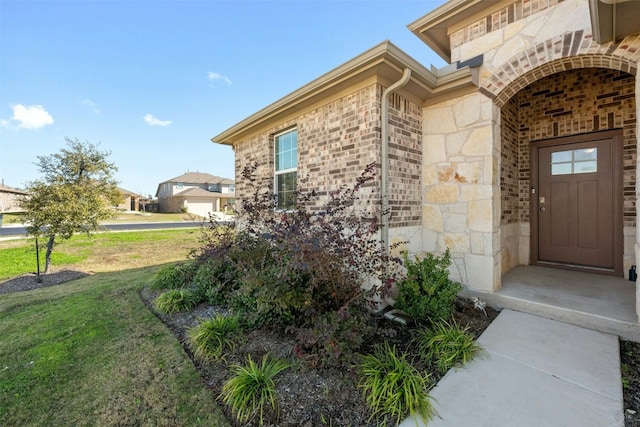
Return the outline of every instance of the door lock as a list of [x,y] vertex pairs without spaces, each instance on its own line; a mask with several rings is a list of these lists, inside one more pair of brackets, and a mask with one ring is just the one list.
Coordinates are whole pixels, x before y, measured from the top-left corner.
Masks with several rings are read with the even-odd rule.
[[540,212],[544,212],[546,211],[546,207],[545,206],[541,206],[539,209]]

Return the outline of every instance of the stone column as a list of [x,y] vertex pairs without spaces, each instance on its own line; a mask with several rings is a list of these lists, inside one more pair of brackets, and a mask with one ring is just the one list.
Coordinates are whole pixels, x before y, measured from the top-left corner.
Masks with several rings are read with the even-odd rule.
[[499,171],[500,157],[499,110],[488,97],[479,93],[475,93],[451,100],[426,108],[424,114],[424,147],[423,168],[424,172],[423,225],[424,250],[442,253],[449,247],[452,257],[452,277],[473,289],[485,292],[493,292],[500,287],[500,240],[499,236],[500,210]]

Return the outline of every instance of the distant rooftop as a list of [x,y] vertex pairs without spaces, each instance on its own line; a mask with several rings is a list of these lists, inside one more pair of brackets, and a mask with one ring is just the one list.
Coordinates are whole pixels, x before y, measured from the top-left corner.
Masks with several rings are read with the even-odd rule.
[[5,184],[0,184],[0,192],[6,193],[23,194],[27,194],[26,192],[20,189],[4,185]]
[[184,183],[207,184],[234,184],[234,180],[217,176],[212,175],[207,173],[193,172],[187,172],[187,173],[171,179],[161,182],[162,183],[180,182]]

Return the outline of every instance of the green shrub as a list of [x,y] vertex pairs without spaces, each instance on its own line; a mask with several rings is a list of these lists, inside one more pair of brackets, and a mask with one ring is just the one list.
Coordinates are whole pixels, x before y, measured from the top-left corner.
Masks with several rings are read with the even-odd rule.
[[224,305],[232,286],[228,286],[229,282],[226,277],[226,273],[233,267],[223,262],[223,260],[211,258],[200,263],[193,278],[193,287],[196,294],[201,301],[206,301],[213,305]]
[[472,333],[469,332],[468,328],[460,326],[456,321],[441,321],[434,324],[430,327],[424,328],[418,331],[417,342],[419,353],[425,363],[438,369],[441,374],[445,373],[454,366],[463,366],[483,349],[476,341]]
[[192,290],[188,289],[172,289],[160,294],[155,301],[155,305],[158,310],[168,314],[188,310],[194,307],[197,303],[197,299]]
[[[370,164],[352,186],[339,188],[323,197],[301,179],[295,195],[296,205],[287,211],[274,209],[276,198],[271,188],[264,188],[255,173],[257,166],[246,168],[242,174],[248,196],[241,200],[236,226],[221,226],[213,222],[203,233],[203,246],[197,253],[198,261],[204,263],[210,261],[224,269],[214,269],[215,282],[206,290],[210,302],[227,304],[242,315],[242,321],[249,327],[285,327],[302,339],[310,340],[298,346],[321,356],[333,357],[355,347],[356,340],[347,341],[353,325],[361,324],[360,319],[349,320],[343,317],[359,312],[361,306],[388,291],[391,278],[386,276],[388,264],[401,263],[399,259],[387,257],[379,244],[379,221],[363,204],[358,202],[359,193],[375,183],[375,164]],[[325,323],[331,328],[328,335],[314,325]],[[334,320],[340,316],[348,327],[343,328]]]
[[404,263],[407,270],[406,278],[398,282],[398,293],[394,306],[402,310],[415,320],[422,321],[436,322],[442,319],[450,319],[455,309],[455,302],[457,295],[462,288],[460,284],[449,279],[450,252],[448,248],[443,255],[439,256],[429,253],[421,259],[417,257],[412,261],[407,253],[403,254]]
[[415,415],[422,417],[425,421],[429,421],[436,413],[428,393],[429,381],[428,374],[421,375],[416,368],[409,363],[404,354],[398,356],[395,348],[385,344],[376,348],[373,354],[364,356],[360,367],[361,375],[360,386],[363,390],[366,402],[373,411],[372,417],[382,418],[386,421],[387,417],[395,418],[396,426],[408,416]]
[[288,362],[265,355],[259,366],[249,355],[247,366],[236,365],[232,366],[234,372],[232,377],[224,384],[220,396],[224,403],[230,406],[238,421],[245,424],[257,411],[260,415],[260,425],[264,425],[264,410],[267,404],[277,413],[278,409],[277,398],[275,387],[275,377],[281,372],[291,366]]
[[232,348],[239,339],[239,325],[237,316],[224,316],[219,314],[210,319],[202,321],[196,326],[188,330],[188,334],[191,346],[194,352],[194,357],[205,360],[217,360],[223,357],[223,353],[225,349]]
[[176,289],[186,287],[191,281],[196,270],[196,263],[190,262],[184,262],[163,266],[155,275],[153,280],[152,287],[156,289]]
[[308,283],[305,278],[300,277],[299,272],[294,270],[288,274],[283,272],[282,266],[276,261],[271,259],[265,259],[261,268],[248,268],[242,279],[238,289],[231,297],[233,309],[240,310],[244,313],[243,320],[252,328],[267,326],[279,328],[290,326],[298,326],[308,323],[314,313],[304,310],[312,304],[312,298],[307,292]]
[[309,326],[297,328],[297,345],[296,349],[301,356],[301,351],[308,355],[306,360],[325,367],[329,366],[336,367],[353,365],[356,361],[357,352],[368,337],[372,336],[374,328],[370,321],[370,313],[364,305],[359,307],[355,306],[340,311],[327,313],[322,316],[318,316]]

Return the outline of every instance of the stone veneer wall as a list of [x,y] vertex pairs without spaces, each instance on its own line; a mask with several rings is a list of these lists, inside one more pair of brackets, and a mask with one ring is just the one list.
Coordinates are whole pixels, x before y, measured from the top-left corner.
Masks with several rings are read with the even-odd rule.
[[[630,35],[621,40],[600,44],[593,40],[588,0],[564,0],[552,7],[511,22],[508,14],[506,21],[502,17],[497,29],[491,26],[491,31],[481,34],[480,30],[464,29],[470,33],[470,37],[457,35],[458,39],[452,46],[451,57],[452,62],[466,60],[482,54],[484,61],[479,74],[479,91],[490,98],[498,108],[502,108],[502,117],[496,121],[513,121],[515,105],[506,105],[522,89],[542,79],[568,70],[590,68],[602,68],[621,71],[637,77],[640,60],[640,34]],[[503,195],[501,213],[500,240],[495,246],[503,248],[500,262],[504,271],[516,264],[516,258],[521,265],[529,263],[529,223],[519,219],[521,209],[515,206],[513,198]],[[640,189],[635,185],[635,199],[629,178],[634,160],[629,153],[633,142],[630,133],[633,126],[625,125],[625,198],[626,202],[624,238],[625,244],[625,271],[630,262],[640,266],[640,228],[629,226],[632,213],[630,208],[632,199],[638,200]],[[503,163],[513,160],[514,137],[512,129],[510,134],[500,138],[499,151],[503,145],[508,152],[499,152],[498,159],[502,168],[501,175],[509,177],[500,182],[503,191],[514,192],[513,168]],[[636,311],[640,317],[640,280],[636,285]],[[496,290],[500,284],[500,278],[493,277],[494,287],[478,286],[484,290]],[[635,78],[635,100],[640,93],[640,79]],[[506,122],[495,132],[499,134],[511,125]],[[452,108],[456,102],[465,102],[461,99],[449,101]],[[636,103],[636,117],[640,110],[640,103]],[[638,160],[636,155],[634,174],[638,167]],[[605,125],[610,126],[608,113]],[[471,274],[476,274],[483,269],[476,269]],[[574,133],[581,132],[579,125]]]
[[[316,190],[322,200],[327,198],[329,193],[343,186],[352,186],[368,164],[375,163],[378,175],[381,161],[381,96],[383,87],[374,84],[307,112],[260,133],[234,146],[236,157],[236,194],[238,201],[247,196],[248,189],[242,177],[243,167],[258,163],[257,173],[261,187],[273,188],[274,148],[274,134],[296,126],[298,132],[298,183],[303,189],[305,180]],[[422,115],[421,107],[396,94],[391,99],[389,116],[390,130],[389,159],[391,227],[398,228],[419,226],[421,222],[421,192],[420,187],[422,148]],[[376,214],[380,213],[380,178],[361,192],[361,206]]]
[[514,22],[530,16],[542,11],[557,4],[564,0],[518,0],[491,13],[477,20],[450,34],[450,44],[452,49],[483,36],[488,33],[501,29]]
[[424,173],[423,234],[424,250],[442,252],[449,248],[452,255],[452,277],[476,289],[493,292],[499,284],[499,240],[500,204],[492,202],[499,193],[497,168],[499,164],[499,126],[497,122],[499,112],[490,99],[478,92],[428,107],[424,111],[424,148],[423,167]]

